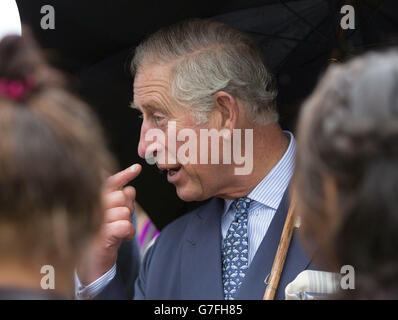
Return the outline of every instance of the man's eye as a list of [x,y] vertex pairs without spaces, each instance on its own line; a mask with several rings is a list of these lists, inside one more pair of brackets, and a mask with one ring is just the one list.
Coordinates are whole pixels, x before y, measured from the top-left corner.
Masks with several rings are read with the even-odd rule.
[[157,125],[161,124],[164,119],[165,121],[165,117],[163,116],[157,115],[153,115],[152,118],[155,124]]

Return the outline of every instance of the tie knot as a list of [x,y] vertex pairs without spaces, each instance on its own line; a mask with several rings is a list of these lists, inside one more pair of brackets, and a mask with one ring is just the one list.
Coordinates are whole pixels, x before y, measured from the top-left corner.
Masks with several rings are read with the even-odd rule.
[[238,213],[242,213],[247,212],[249,208],[252,201],[250,198],[246,197],[242,197],[235,200],[235,205],[237,212]]

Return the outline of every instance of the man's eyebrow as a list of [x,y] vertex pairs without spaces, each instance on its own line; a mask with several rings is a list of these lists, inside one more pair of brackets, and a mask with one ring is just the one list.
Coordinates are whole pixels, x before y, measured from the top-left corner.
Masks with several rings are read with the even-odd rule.
[[134,102],[131,102],[130,105],[130,107],[139,111],[141,111],[141,108],[134,104]]
[[143,104],[142,107],[140,107],[134,104],[134,102],[131,102],[130,106],[132,107],[130,108],[136,109],[142,112],[142,109],[147,109],[153,111],[159,111],[164,113],[164,109],[160,107],[155,104],[149,103]]

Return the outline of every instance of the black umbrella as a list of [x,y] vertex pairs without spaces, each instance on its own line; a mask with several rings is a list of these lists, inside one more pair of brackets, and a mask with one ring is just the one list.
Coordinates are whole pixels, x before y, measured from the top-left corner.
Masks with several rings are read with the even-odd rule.
[[[230,24],[252,35],[259,43],[263,51],[265,62],[277,77],[279,88],[278,100],[282,126],[287,129],[294,130],[296,116],[301,102],[311,91],[320,75],[327,66],[331,58],[342,60],[367,50],[393,44],[398,30],[398,1],[388,0],[333,1],[323,0],[288,0],[192,1],[159,1],[99,0],[95,1],[17,0],[23,22],[32,28],[36,36],[54,64],[69,73],[79,83],[78,91],[96,110],[106,129],[112,149],[118,157],[121,168],[138,161],[144,165],[143,174],[133,183],[137,189],[137,200],[160,229],[172,220],[199,204],[183,202],[177,198],[174,186],[170,185],[155,167],[148,165],[137,156],[140,122],[135,111],[128,107],[133,94],[129,63],[134,47],[147,35],[161,27],[189,17],[210,18]],[[341,7],[345,4],[351,4],[355,9],[355,29],[344,31],[340,29]],[[56,15],[55,30],[44,30],[40,29],[41,7],[48,4],[54,7]]]

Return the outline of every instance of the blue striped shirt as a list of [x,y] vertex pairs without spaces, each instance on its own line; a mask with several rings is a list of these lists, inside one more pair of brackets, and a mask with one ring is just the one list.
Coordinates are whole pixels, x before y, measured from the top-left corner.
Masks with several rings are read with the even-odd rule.
[[[249,208],[248,221],[249,259],[249,266],[256,253],[264,237],[275,214],[292,177],[294,168],[296,144],[292,133],[285,131],[283,132],[290,137],[290,142],[287,150],[280,160],[260,183],[251,191],[247,197],[253,200]],[[222,217],[221,224],[222,239],[225,238],[230,225],[234,219],[235,211],[233,206],[231,206],[234,200],[225,199],[224,212]]]

